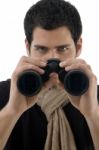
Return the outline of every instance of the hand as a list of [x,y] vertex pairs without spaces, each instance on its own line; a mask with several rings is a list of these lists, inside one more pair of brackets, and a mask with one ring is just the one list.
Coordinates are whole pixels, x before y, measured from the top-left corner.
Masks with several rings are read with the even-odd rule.
[[70,101],[74,107],[76,107],[85,117],[89,117],[94,113],[95,115],[96,110],[99,110],[98,106],[97,93],[97,81],[96,77],[92,71],[91,67],[83,60],[81,59],[69,59],[65,61],[60,63],[60,67],[66,68],[64,69],[67,71],[74,69],[80,69],[84,71],[88,77],[89,79],[89,88],[87,92],[80,96],[73,96],[68,93],[68,94]]
[[41,67],[45,67],[46,66],[46,62],[43,62],[45,61],[39,59],[39,60],[35,58],[36,59],[33,59],[30,57],[23,56],[20,60],[13,73],[11,79],[11,83],[10,96],[8,105],[17,112],[20,113],[22,113],[28,109],[36,103],[36,99],[37,95],[36,95],[32,97],[26,97],[19,92],[19,90],[18,90],[16,85],[19,74],[26,70],[31,69],[35,70],[36,71],[41,74],[45,73],[44,72],[43,68],[42,70]]

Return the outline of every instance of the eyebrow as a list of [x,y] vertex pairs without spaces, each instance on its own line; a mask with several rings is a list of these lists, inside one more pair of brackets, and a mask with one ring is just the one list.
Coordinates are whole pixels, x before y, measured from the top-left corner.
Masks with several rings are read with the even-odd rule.
[[[72,46],[70,45],[72,44],[62,44],[64,45],[60,45],[53,47],[55,48],[68,47]],[[36,48],[40,48],[38,47],[42,48],[49,49],[49,47],[42,45],[37,44],[33,46]]]
[[45,47],[47,46],[36,44],[38,45],[34,45],[35,48],[44,48],[48,49],[48,47]]

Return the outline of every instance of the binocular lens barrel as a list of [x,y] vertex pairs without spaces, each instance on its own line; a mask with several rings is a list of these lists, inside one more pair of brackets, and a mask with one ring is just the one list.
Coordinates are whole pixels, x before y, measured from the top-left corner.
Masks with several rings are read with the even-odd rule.
[[25,96],[33,96],[37,94],[41,89],[43,83],[42,82],[42,78],[41,77],[37,72],[33,71],[24,71],[19,77],[17,81],[17,86],[20,92]]
[[69,71],[66,75],[64,79],[64,87],[66,91],[70,94],[75,96],[79,96],[83,94],[88,90],[89,84],[89,80],[85,73],[80,70],[71,70],[73,71]]

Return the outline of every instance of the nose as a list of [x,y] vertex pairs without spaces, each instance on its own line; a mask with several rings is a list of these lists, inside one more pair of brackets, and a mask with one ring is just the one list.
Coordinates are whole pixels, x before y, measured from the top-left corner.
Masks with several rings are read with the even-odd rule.
[[47,55],[47,59],[55,58],[59,59],[60,57],[56,49],[50,49]]

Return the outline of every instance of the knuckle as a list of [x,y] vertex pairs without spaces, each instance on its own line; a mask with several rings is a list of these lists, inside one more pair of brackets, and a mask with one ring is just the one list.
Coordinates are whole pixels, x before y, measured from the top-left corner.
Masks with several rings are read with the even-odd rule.
[[88,63],[87,66],[88,67],[90,68],[91,67]]
[[17,78],[18,74],[19,73],[15,70],[12,74],[12,78],[15,79]]
[[91,66],[89,65],[86,66],[90,69],[91,69]]
[[86,63],[85,60],[81,59],[77,59],[78,63]]
[[81,63],[86,63],[85,60],[81,59]]
[[80,67],[83,66],[83,63],[82,65],[80,62],[76,64],[77,69],[78,68],[82,68]]
[[96,75],[95,75],[92,73],[90,73],[90,76],[92,80],[97,82],[97,78]]
[[93,78],[96,82],[97,80],[97,79],[96,75],[93,75]]
[[27,57],[26,56],[22,56],[21,59],[22,61],[26,60]]

